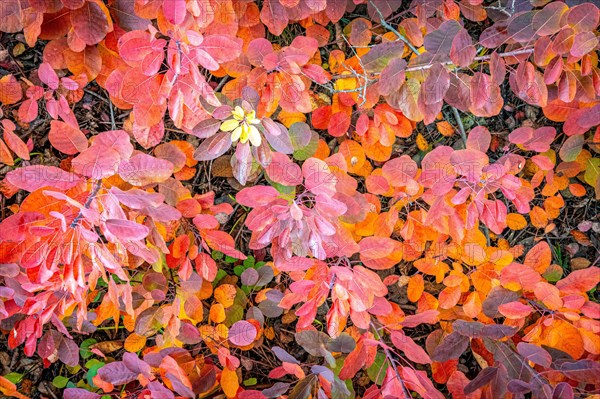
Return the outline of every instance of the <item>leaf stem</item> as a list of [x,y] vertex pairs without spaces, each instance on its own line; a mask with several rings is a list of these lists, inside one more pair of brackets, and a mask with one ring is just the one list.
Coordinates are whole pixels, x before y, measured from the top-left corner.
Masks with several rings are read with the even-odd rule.
[[[98,179],[95,183],[93,188],[88,197],[84,205],[84,208],[89,209],[89,206],[90,208],[92,202],[96,196],[101,187],[102,180]],[[73,221],[72,222],[70,226],[71,228],[75,228],[83,217],[83,211],[80,211]]]

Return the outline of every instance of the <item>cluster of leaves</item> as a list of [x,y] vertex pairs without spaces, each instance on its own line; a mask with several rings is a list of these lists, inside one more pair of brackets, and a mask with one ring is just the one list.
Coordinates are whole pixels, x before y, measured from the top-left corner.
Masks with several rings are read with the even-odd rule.
[[[443,398],[580,397],[598,390],[600,306],[593,294],[600,282],[600,269],[584,259],[570,269],[548,243],[550,235],[566,232],[555,225],[567,200],[600,196],[600,75],[598,61],[600,10],[593,3],[548,1],[414,0],[407,6],[400,1],[266,0],[261,2],[177,0],[7,0],[0,5],[0,32],[19,33],[31,48],[43,42],[40,65],[27,73],[5,74],[0,80],[1,125],[0,160],[7,172],[0,183],[2,202],[16,198],[0,225],[0,324],[12,349],[23,345],[25,355],[42,357],[45,367],[60,360],[73,377],[56,380],[67,399],[97,399],[105,395],[145,398],[204,397],[221,391],[227,398]],[[278,345],[270,349],[280,364],[268,371],[268,378],[282,380],[258,390],[252,355],[275,342],[278,322],[295,323],[295,342],[312,356],[294,356]],[[528,120],[504,133],[483,125],[464,128],[460,111],[484,119],[514,110],[516,100],[541,109],[546,119]],[[89,132],[76,112],[86,93],[108,93],[111,131]],[[197,193],[194,178],[210,160],[239,192],[229,202],[213,191]],[[44,165],[32,151],[41,144],[19,135],[37,121],[48,120],[48,150],[64,157],[58,166]],[[80,337],[113,327],[127,332],[122,342],[81,341]],[[599,227],[591,221],[569,231],[578,242],[571,252],[594,245],[585,232]],[[0,393],[24,398],[11,380],[0,376]],[[252,233],[248,243],[240,243],[231,235],[242,223]],[[525,229],[535,237],[526,246],[518,241]],[[427,331],[421,344],[413,331]],[[474,364],[470,370],[459,362],[468,358]],[[443,118],[453,114],[457,127]],[[237,218],[229,233],[223,227]],[[74,379],[83,368],[86,379]]]

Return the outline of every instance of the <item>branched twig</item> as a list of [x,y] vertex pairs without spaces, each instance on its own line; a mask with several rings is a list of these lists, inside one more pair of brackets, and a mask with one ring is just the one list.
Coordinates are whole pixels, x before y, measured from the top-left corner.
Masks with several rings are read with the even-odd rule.
[[403,41],[415,54],[420,54],[417,48],[403,35],[396,29],[391,26],[385,19],[383,14],[375,4],[374,2],[370,1],[370,3],[373,7],[379,16],[381,25],[387,29],[392,32],[397,36],[399,40]]

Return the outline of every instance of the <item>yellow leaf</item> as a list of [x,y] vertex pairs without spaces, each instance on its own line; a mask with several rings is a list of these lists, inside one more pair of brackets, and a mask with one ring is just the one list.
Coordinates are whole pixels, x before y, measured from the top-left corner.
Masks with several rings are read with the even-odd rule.
[[416,143],[419,150],[423,151],[427,151],[429,148],[429,144],[426,138],[420,133],[419,132],[416,138]]
[[132,352],[137,352],[141,350],[145,347],[146,343],[146,337],[138,334],[134,332],[128,336],[125,340],[124,345],[125,350]]

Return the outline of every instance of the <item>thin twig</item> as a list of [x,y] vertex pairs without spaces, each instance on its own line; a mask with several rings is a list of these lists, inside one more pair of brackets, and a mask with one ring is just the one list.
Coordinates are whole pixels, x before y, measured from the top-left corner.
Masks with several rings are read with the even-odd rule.
[[214,90],[214,92],[219,92],[224,86],[228,81],[229,79],[229,75],[225,75],[227,76],[224,76]]
[[451,107],[452,111],[457,123],[459,130],[461,136],[464,143],[465,148],[466,148],[467,142],[467,138],[464,126],[461,117],[460,117],[458,109],[452,106]]
[[111,125],[112,129],[113,130],[117,130],[117,126],[115,121],[115,117],[113,105],[111,99],[110,101],[110,96],[108,96],[108,102],[110,110]]
[[[527,54],[532,54],[535,50],[532,48],[524,48],[521,49],[503,53],[498,53],[499,56],[503,58]],[[428,63],[430,64],[416,65],[412,66],[405,69],[405,72],[412,72],[426,70],[431,68],[436,63]],[[491,55],[487,55],[483,56],[478,56],[473,59],[474,62],[483,61],[488,61],[491,57]],[[332,80],[347,78],[350,76],[340,74],[332,76]],[[441,62],[442,65],[453,65],[452,61]],[[375,76],[379,73],[374,73]]]
[[389,350],[381,340],[381,337],[374,323],[370,321],[370,324],[373,330],[375,338],[382,343],[382,347],[387,358],[390,366],[393,370],[399,382],[402,387],[403,392],[406,398],[411,398],[410,393],[405,385],[403,380],[397,370],[395,360]]

